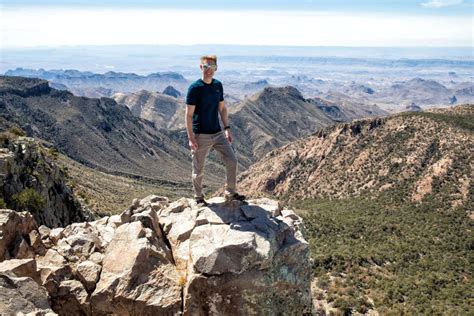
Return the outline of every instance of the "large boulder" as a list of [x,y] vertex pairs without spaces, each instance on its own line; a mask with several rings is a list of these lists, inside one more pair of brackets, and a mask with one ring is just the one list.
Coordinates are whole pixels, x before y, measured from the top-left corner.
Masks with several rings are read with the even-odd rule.
[[[74,223],[63,228],[51,229],[43,225],[38,228],[31,216],[10,211],[0,211],[0,228],[6,238],[0,239],[5,259],[0,265],[0,273],[17,273],[12,277],[27,277],[48,293],[52,309],[60,315],[190,315],[303,314],[312,312],[310,287],[311,273],[307,243],[303,237],[304,227],[300,217],[290,210],[283,209],[277,201],[266,199],[227,202],[221,198],[212,198],[208,206],[199,206],[191,199],[182,198],[170,204],[167,199],[156,196],[150,196],[141,200],[135,200],[129,208],[120,214],[102,218],[92,222]],[[25,251],[12,251],[20,239],[33,254],[33,258],[23,258]],[[22,302],[22,306],[36,307],[35,302]],[[9,297],[13,292],[0,292]]]
[[178,275],[170,253],[163,240],[157,237],[156,233],[149,228],[144,227],[140,221],[130,222],[118,227],[112,240],[105,251],[102,263],[102,271],[100,279],[92,296],[92,302],[93,312],[123,315],[170,315],[179,313],[181,309],[181,289],[178,283]]
[[17,212],[7,209],[0,209],[0,262],[6,259],[24,257],[26,257],[25,253],[29,250],[30,246],[27,242],[30,232],[37,228],[37,224],[29,212]]
[[57,315],[51,308],[48,298],[48,294],[46,290],[36,283],[32,278],[26,277],[20,277],[11,272],[0,272],[0,309],[2,315],[22,315],[26,314],[31,315]]
[[197,207],[192,200],[180,199],[158,213],[159,219],[171,248],[180,275],[184,276],[183,297],[184,313],[192,315],[220,314],[225,315],[248,314],[299,314],[310,313],[312,309],[310,286],[311,273],[308,244],[303,237],[303,226],[300,218],[292,210],[282,210],[277,201],[265,199],[253,200],[243,203],[235,202],[227,203],[221,198],[212,198],[207,207]]

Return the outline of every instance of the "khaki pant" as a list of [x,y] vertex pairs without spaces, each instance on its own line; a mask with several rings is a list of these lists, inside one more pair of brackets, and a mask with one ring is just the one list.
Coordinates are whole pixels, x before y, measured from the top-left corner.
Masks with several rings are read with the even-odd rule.
[[203,197],[202,188],[202,183],[204,172],[205,160],[211,148],[213,148],[218,152],[226,167],[226,182],[225,186],[226,194],[232,194],[236,192],[237,159],[233,150],[223,131],[213,134],[195,134],[195,137],[198,144],[198,149],[194,152],[192,152],[192,178],[195,197]]

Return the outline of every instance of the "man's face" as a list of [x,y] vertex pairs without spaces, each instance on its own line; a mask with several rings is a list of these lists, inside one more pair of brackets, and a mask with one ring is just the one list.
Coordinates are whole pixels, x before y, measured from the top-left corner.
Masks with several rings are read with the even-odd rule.
[[217,65],[215,61],[213,60],[206,59],[201,63],[200,68],[204,75],[209,76],[213,76],[215,72],[217,69]]

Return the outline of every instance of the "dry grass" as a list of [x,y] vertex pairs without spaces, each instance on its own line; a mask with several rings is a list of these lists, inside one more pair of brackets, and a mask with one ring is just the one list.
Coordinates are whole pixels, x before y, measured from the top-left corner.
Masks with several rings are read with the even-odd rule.
[[73,190],[76,196],[80,199],[95,213],[99,215],[114,214],[118,214],[128,207],[135,198],[140,199],[152,194],[164,196],[173,199],[183,196],[190,196],[192,187],[191,184],[173,185],[165,183],[154,183],[149,180],[132,179],[126,177],[113,175],[101,172],[85,166],[61,154],[55,154],[55,160],[63,169],[67,175],[67,183]]

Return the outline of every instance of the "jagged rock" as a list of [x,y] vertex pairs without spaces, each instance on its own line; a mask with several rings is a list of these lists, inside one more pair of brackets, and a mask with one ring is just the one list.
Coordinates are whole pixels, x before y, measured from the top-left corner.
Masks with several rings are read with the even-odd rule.
[[52,229],[49,235],[49,238],[55,245],[59,239],[63,237],[63,228],[55,228],[53,229]]
[[40,232],[36,230],[32,230],[29,234],[29,238],[31,246],[32,249],[34,253],[41,255],[44,255],[46,251],[45,245],[44,244],[41,238]]
[[34,258],[34,251],[30,245],[28,243],[23,237],[19,237],[19,241],[15,246],[15,247],[12,251],[12,257],[19,259]]
[[162,239],[158,238],[156,234],[152,229],[144,227],[140,221],[130,222],[118,227],[112,240],[105,251],[100,279],[94,292],[91,297],[93,311],[100,313],[128,314],[141,315],[155,315],[180,313],[181,307],[181,290],[178,284],[178,275],[170,252]]
[[51,228],[48,227],[44,225],[40,225],[38,228],[38,231],[40,235],[42,240],[44,240],[50,238]]
[[56,251],[52,249],[48,249],[45,255],[36,258],[37,268],[40,274],[41,284],[47,289],[49,294],[53,296],[57,294],[59,283],[64,280],[71,279],[73,275],[71,267],[67,264],[67,260]]
[[0,263],[0,272],[4,273],[9,271],[14,273],[17,277],[30,277],[38,283],[40,281],[38,272],[37,271],[36,261],[31,258],[29,259],[16,259],[6,260]]
[[37,225],[30,213],[26,212],[17,212],[7,209],[0,209],[0,261],[7,259],[14,258],[17,253],[23,256],[26,255],[28,244],[21,245],[27,237],[31,231],[37,228]]
[[52,306],[53,310],[58,311],[59,315],[91,315],[90,302],[87,292],[81,282],[77,280],[67,280],[60,282],[58,287],[58,291],[53,298],[53,302]]
[[36,283],[32,278],[26,277],[18,277],[12,272],[0,272],[0,306],[2,315],[20,315],[24,313],[27,313],[31,315],[57,315],[52,310],[48,300],[48,295],[47,291]]
[[182,199],[173,203],[159,212],[160,223],[173,252],[173,256],[180,274],[185,275],[186,281],[184,287],[184,313],[192,315],[204,315],[209,313],[229,315],[234,314],[287,314],[298,313],[302,314],[311,312],[310,269],[308,244],[304,239],[302,233],[303,226],[300,217],[290,210],[282,210],[278,202],[269,199],[253,200],[247,204],[235,203],[227,203],[221,198],[212,198],[207,207],[198,207],[190,200]]
[[[20,225],[18,218],[26,215],[3,210],[3,230],[15,237],[14,229],[24,229],[24,240],[35,254],[35,259],[11,259],[0,263],[0,273],[4,271],[34,277],[47,291],[51,299],[51,307],[61,315],[168,315],[175,314],[196,315],[218,314],[229,315],[254,314],[302,314],[311,312],[310,275],[311,270],[308,255],[308,245],[303,236],[304,227],[300,217],[292,211],[285,209],[276,201],[268,199],[250,200],[246,203],[237,201],[228,202],[218,197],[208,200],[209,206],[200,207],[191,199],[182,198],[170,204],[167,200],[153,195],[141,200],[137,200],[121,214],[103,218],[92,222],[75,223],[63,228],[50,229],[45,226],[37,228],[33,218],[28,226],[30,231]],[[8,256],[22,254],[9,251]]]
[[77,274],[79,278],[86,288],[87,292],[92,292],[95,288],[96,284],[99,280],[101,269],[100,265],[92,261],[85,261],[80,263],[77,267]]
[[102,263],[103,258],[103,254],[102,254],[99,252],[94,252],[89,258],[89,260],[97,264],[101,265]]
[[[24,210],[14,197],[26,193],[35,204],[28,206],[37,223],[52,227],[64,226],[74,222],[92,220],[94,216],[73,197],[71,189],[66,185],[64,172],[46,155],[40,145],[33,138],[25,137],[20,137],[9,142],[6,148],[2,149],[3,153],[0,157],[0,192],[9,208]],[[4,153],[7,149],[9,153]]]

